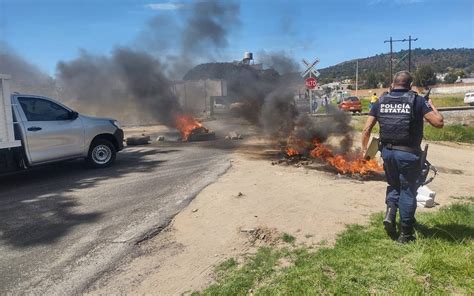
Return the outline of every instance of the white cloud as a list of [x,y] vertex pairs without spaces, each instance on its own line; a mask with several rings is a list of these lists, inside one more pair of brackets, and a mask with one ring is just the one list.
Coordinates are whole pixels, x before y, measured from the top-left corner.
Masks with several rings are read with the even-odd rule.
[[161,3],[155,3],[147,4],[146,7],[153,10],[174,10],[183,8],[185,5],[184,3],[168,2],[165,2]]
[[370,5],[374,5],[382,3],[391,2],[400,5],[404,5],[415,4],[425,2],[425,0],[369,0],[368,4]]

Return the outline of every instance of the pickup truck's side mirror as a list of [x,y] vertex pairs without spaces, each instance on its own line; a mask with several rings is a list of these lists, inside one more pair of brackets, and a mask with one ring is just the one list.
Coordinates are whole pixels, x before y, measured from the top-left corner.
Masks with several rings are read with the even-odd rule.
[[71,111],[70,114],[70,119],[73,120],[77,119],[79,115],[79,113],[75,111]]

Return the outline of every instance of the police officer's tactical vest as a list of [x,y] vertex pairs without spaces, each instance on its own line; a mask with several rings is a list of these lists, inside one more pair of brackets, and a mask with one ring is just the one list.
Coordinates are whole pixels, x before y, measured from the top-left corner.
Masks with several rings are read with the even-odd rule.
[[383,144],[388,144],[408,146],[413,142],[414,106],[414,102],[416,97],[416,93],[409,91],[401,96],[392,96],[390,93],[383,96],[379,99],[379,107],[377,111],[380,128],[380,139]]

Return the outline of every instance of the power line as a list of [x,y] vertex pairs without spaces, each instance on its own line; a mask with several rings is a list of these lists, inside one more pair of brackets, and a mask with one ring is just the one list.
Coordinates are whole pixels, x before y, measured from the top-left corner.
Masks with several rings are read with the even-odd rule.
[[[418,38],[412,38],[410,35],[408,39],[404,39],[394,40],[391,36],[389,40],[385,40],[384,43],[390,43],[390,79],[392,79],[393,75],[393,43],[398,42],[409,42],[408,62],[408,71],[411,72],[411,43],[418,40]],[[402,59],[403,60],[405,57],[402,58]]]

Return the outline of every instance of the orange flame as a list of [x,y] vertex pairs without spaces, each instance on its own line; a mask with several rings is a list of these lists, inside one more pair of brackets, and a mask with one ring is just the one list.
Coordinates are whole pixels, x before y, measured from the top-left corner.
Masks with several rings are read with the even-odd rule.
[[311,143],[295,137],[296,136],[291,135],[288,139],[287,142],[287,146],[285,150],[286,155],[290,157],[291,157],[299,155],[302,155],[302,151],[307,151],[310,147]]
[[290,157],[296,156],[301,154],[298,152],[299,151],[291,147],[287,147],[285,150],[286,154]]
[[319,142],[315,141],[314,144],[315,148],[310,151],[310,155],[315,158],[319,158],[335,168],[339,173],[346,174],[356,174],[365,175],[371,173],[378,173],[383,171],[383,169],[375,159],[368,160],[364,159],[361,155],[341,154],[334,154],[330,149]]
[[307,152],[312,158],[320,159],[336,169],[340,174],[357,174],[364,175],[372,173],[379,173],[383,171],[383,169],[375,159],[369,160],[364,159],[362,156],[355,153],[336,154],[328,147],[322,144],[316,139],[311,143],[307,141],[297,138],[292,134],[287,141],[287,146],[284,152],[290,157],[303,154]]
[[194,130],[198,128],[203,128],[202,124],[195,119],[192,115],[187,114],[183,114],[181,115],[177,115],[175,118],[175,122],[176,128],[180,131],[181,135],[183,141],[187,141],[189,136],[193,131]]

